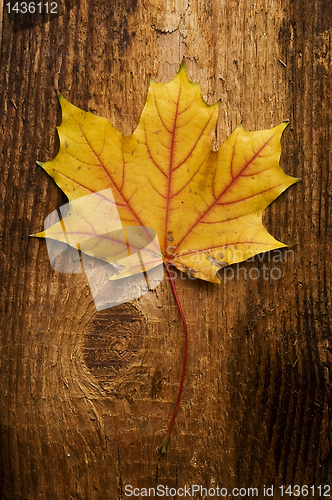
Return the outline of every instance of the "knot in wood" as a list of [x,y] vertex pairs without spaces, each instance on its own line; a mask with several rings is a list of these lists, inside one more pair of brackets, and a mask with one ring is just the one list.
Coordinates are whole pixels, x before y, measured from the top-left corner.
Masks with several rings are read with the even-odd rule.
[[138,354],[142,347],[144,335],[147,329],[146,321],[143,315],[130,304],[124,304],[102,311],[97,312],[88,325],[86,336],[83,347],[83,354],[85,363],[89,371],[101,382],[116,378],[129,368],[128,367],[135,363]]

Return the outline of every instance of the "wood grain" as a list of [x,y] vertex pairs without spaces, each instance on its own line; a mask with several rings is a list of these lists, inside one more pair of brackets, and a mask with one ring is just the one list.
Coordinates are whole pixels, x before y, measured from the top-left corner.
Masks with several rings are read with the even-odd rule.
[[[4,12],[1,52],[1,223],[1,365],[2,397],[0,401],[1,499],[117,500],[125,498],[125,485],[149,488],[161,484],[173,487],[196,484],[209,488],[257,487],[263,499],[263,485],[299,484],[317,485],[331,482],[331,302],[331,148],[332,132],[331,27],[332,9],[330,0],[252,0],[113,0],[85,0],[51,21],[14,34]],[[175,75],[184,57],[190,78],[201,82],[203,97],[210,103],[222,100],[214,144],[217,149],[240,122],[250,130],[272,127],[289,118],[290,124],[283,136],[281,165],[289,174],[302,178],[302,182],[290,188],[266,211],[265,222],[272,235],[290,245],[288,251],[275,252],[231,268],[219,286],[179,277],[175,283],[189,325],[189,357],[183,397],[167,455],[161,457],[158,450],[171,416],[180,378],[183,343],[181,319],[167,279],[156,290],[129,304],[97,314],[85,275],[60,274],[50,268],[45,242],[28,236],[42,228],[45,217],[67,200],[36,162],[50,160],[60,147],[55,130],[61,119],[56,95],[60,92],[75,105],[108,118],[124,135],[133,132],[144,104],[150,77],[165,83]],[[95,337],[96,330],[111,361],[120,352],[125,362],[112,372]],[[133,340],[126,345],[123,341],[129,330]],[[110,323],[104,329],[102,317]],[[281,498],[277,489],[273,498]]]

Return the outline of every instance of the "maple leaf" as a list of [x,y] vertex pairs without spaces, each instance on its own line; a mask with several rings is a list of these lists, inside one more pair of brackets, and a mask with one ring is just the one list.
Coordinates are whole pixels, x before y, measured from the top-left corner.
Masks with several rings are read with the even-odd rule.
[[[104,230],[105,220],[119,217],[123,227],[140,226],[154,229],[158,236],[163,262],[200,279],[219,283],[218,271],[225,266],[245,260],[259,253],[287,246],[273,238],[263,226],[262,215],[266,207],[287,188],[299,180],[285,174],[279,165],[281,150],[280,140],[287,121],[269,130],[250,132],[239,126],[216,153],[211,149],[220,103],[208,105],[202,97],[199,84],[191,83],[183,63],[176,77],[170,83],[162,84],[151,81],[146,102],[136,130],[130,137],[123,136],[108,120],[80,110],[59,96],[62,112],[62,122],[58,129],[60,140],[60,152],[52,161],[40,164],[64,192],[71,202],[81,198],[85,209],[73,205],[62,221],[36,235],[66,242],[91,256],[113,263],[127,252],[128,242],[126,238],[113,236]],[[140,262],[132,256],[112,279],[123,278],[141,271]],[[145,270],[151,269],[161,262],[158,244],[151,252]],[[96,209],[96,197],[87,197],[95,192],[100,200],[100,207]],[[141,235],[144,244],[144,230]]]

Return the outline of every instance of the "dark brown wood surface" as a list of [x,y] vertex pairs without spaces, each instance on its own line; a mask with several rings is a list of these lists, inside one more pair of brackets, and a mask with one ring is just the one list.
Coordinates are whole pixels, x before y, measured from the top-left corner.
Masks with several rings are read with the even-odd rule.
[[[209,488],[259,488],[259,498],[264,498],[263,486],[275,485],[274,498],[280,498],[280,484],[317,485],[332,484],[331,439],[331,236],[331,209],[332,181],[330,172],[332,131],[331,80],[332,9],[330,0],[112,0],[82,0],[56,19],[15,32],[4,13],[1,52],[1,307],[1,396],[0,400],[1,500],[124,500],[126,485],[144,489],[160,484],[171,487],[197,484]],[[165,279],[157,289],[130,303],[97,314],[85,275],[55,273],[50,267],[45,241],[28,238],[43,227],[44,218],[67,200],[51,179],[34,161],[52,159],[60,147],[55,128],[61,121],[58,92],[80,108],[106,117],[125,134],[133,132],[144,104],[150,77],[162,83],[174,77],[184,56],[191,79],[201,82],[203,95],[209,103],[222,100],[214,146],[218,147],[239,123],[251,130],[269,128],[288,118],[291,122],[283,136],[281,165],[287,173],[302,178],[267,209],[264,220],[272,235],[290,245],[289,252],[273,253],[233,268],[235,276],[218,285],[178,278],[175,283],[189,326],[189,357],[183,397],[167,455],[161,457],[158,450],[171,416],[178,389],[183,351],[183,328],[169,282]]]

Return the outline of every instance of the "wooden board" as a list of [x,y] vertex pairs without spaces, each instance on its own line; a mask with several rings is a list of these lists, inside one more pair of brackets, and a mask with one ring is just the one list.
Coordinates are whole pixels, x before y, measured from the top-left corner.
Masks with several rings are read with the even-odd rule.
[[[1,52],[1,229],[1,366],[2,396],[0,400],[1,498],[5,500],[73,499],[78,500],[114,500],[127,498],[128,488],[182,487],[196,484],[206,488],[244,488],[244,498],[252,496],[248,488],[258,488],[258,498],[264,498],[264,486],[274,485],[274,498],[281,498],[280,485],[323,485],[332,483],[331,440],[331,231],[332,88],[331,77],[331,0],[254,0],[124,0],[82,0],[56,18],[15,33],[4,11]],[[290,245],[288,251],[274,252],[232,268],[219,286],[179,277],[175,283],[189,326],[189,357],[183,397],[167,455],[162,457],[158,451],[176,401],[183,351],[183,329],[169,281],[165,279],[157,289],[128,304],[97,313],[85,275],[62,274],[51,269],[45,242],[28,236],[42,228],[45,217],[67,200],[36,162],[53,159],[60,145],[54,128],[61,122],[58,92],[82,109],[107,117],[124,135],[133,132],[144,104],[150,76],[161,83],[171,80],[184,57],[191,80],[200,81],[204,98],[210,103],[222,100],[214,145],[217,149],[239,123],[251,130],[273,127],[285,119],[291,120],[283,138],[281,164],[288,174],[303,178],[301,183],[291,187],[265,213],[264,223],[275,237]],[[320,498],[318,488],[311,490],[309,498]],[[203,489],[191,498],[208,498]]]

